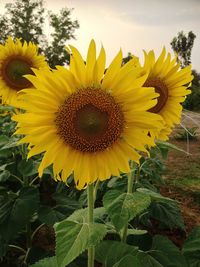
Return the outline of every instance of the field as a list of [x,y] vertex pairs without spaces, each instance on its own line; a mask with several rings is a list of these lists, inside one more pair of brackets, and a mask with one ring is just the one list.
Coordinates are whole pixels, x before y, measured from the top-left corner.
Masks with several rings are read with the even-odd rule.
[[188,234],[195,226],[200,225],[200,114],[192,112],[185,111],[183,116],[182,123],[183,126],[189,129],[196,127],[196,131],[197,135],[195,140],[177,140],[176,137],[179,133],[185,132],[183,128],[179,126],[174,130],[169,141],[185,152],[174,150],[170,150],[166,164],[166,170],[164,176],[166,182],[166,186],[163,186],[161,189],[162,194],[178,201],[181,208],[181,210],[186,226],[186,230]]

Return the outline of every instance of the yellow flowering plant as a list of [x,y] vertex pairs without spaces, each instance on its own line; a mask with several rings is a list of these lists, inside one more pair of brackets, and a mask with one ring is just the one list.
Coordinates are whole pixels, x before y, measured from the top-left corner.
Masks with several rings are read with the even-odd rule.
[[[180,70],[178,65],[164,49],[156,61],[153,50],[145,54],[144,67],[140,64],[138,58],[133,57],[124,65],[121,49],[107,68],[106,65],[106,54],[104,48],[97,54],[94,39],[90,43],[85,61],[79,52],[73,45],[66,48],[70,54],[70,67],[58,66],[53,70],[48,67],[43,57],[37,53],[37,46],[9,38],[6,44],[0,47],[0,91],[3,103],[19,107],[22,112],[12,116],[12,120],[17,123],[15,133],[20,139],[18,144],[25,148],[23,156],[30,161],[35,158],[40,159],[36,163],[38,174],[31,183],[27,183],[26,178],[22,183],[24,187],[32,185],[38,177],[42,177],[47,170],[52,169],[52,176],[55,181],[70,186],[73,182],[78,190],[87,190],[88,206],[76,211],[66,218],[54,225],[56,237],[56,256],[45,260],[45,266],[55,266],[62,267],[70,265],[83,251],[88,250],[87,267],[95,267],[94,258],[105,264],[99,252],[106,243],[102,241],[108,233],[113,232],[118,235],[122,243],[121,247],[116,246],[119,250],[119,256],[123,249],[130,249],[126,243],[130,228],[128,224],[150,206],[152,199],[162,197],[141,189],[135,192],[133,188],[137,165],[142,155],[149,155],[149,148],[156,146],[156,139],[167,139],[174,125],[179,123],[182,109],[181,103],[190,92],[187,88],[192,79],[190,67]],[[127,189],[124,193],[119,190],[108,190],[102,199],[103,207],[95,208],[96,193],[101,182],[105,183],[114,177],[122,177],[127,176]],[[131,257],[128,261],[139,267],[143,265],[140,252],[137,247],[132,247]],[[115,262],[111,260],[108,266],[122,266],[119,258]],[[145,234],[136,229],[131,229],[136,234]],[[107,223],[101,218],[107,217]],[[26,253],[25,263],[28,257]]]

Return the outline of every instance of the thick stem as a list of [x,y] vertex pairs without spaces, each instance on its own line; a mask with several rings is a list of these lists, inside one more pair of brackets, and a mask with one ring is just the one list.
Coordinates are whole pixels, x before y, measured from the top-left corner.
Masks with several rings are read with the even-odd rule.
[[97,180],[97,181],[94,187],[94,191],[93,195],[94,197],[93,202],[95,203],[98,189],[100,184],[100,180]]
[[[93,215],[94,209],[94,188],[93,184],[89,184],[87,189],[88,201],[88,216],[89,230],[94,221]],[[92,246],[88,248],[88,267],[94,267],[94,257],[95,251],[94,246]]]
[[132,170],[128,175],[128,182],[127,189],[127,193],[131,193],[130,194],[133,192],[133,188],[134,178],[135,177],[134,174],[134,170]]
[[[130,165],[131,169],[131,171],[128,175],[128,182],[127,189],[127,193],[132,194],[133,192],[133,184],[135,188],[135,167],[133,162],[131,161]],[[127,224],[122,231],[122,234],[121,241],[125,243],[127,238],[128,222]]]

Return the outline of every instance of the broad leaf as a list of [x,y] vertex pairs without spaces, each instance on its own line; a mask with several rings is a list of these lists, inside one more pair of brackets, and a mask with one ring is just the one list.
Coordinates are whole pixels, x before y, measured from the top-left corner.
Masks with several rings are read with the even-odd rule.
[[175,202],[174,200],[167,197],[165,197],[160,194],[150,190],[146,188],[138,188],[137,191],[138,192],[145,194],[150,196],[152,201],[168,202],[171,201],[171,202]]
[[30,267],[58,267],[58,266],[57,262],[56,257],[47,257],[49,258],[45,258],[39,261],[34,264],[29,266]]
[[147,231],[146,230],[134,229],[128,229],[127,231],[127,235],[142,235],[147,233]]
[[149,252],[156,260],[164,266],[167,267],[187,267],[187,263],[185,260],[185,259],[178,248],[167,238],[159,235],[158,235],[153,238],[152,251]]
[[140,262],[138,258],[136,257],[138,256],[127,255],[125,256],[112,266],[115,267],[131,267],[135,266],[140,267],[140,266],[142,267]]
[[81,208],[80,203],[76,200],[72,198],[69,197],[68,193],[65,188],[65,191],[53,193],[52,197],[56,202],[55,210],[66,216],[64,217],[68,217],[71,214],[76,210],[80,209]]
[[8,246],[5,242],[5,240],[3,240],[3,239],[0,235],[0,258],[4,256],[5,256],[6,252],[7,252]]
[[176,203],[171,201],[167,203],[168,202],[163,202],[153,201],[149,209],[149,213],[151,217],[157,220],[165,227],[167,227],[171,229],[174,227],[178,227],[182,229],[183,230],[185,229],[183,220],[180,209]]
[[18,144],[19,138],[15,136],[11,136],[13,137],[10,137],[7,143],[2,146],[1,150],[4,150],[19,146],[20,146],[19,142]]
[[108,214],[117,230],[118,231],[124,227],[127,223],[143,211],[150,205],[150,197],[147,195],[137,192],[131,194],[129,193],[121,193],[120,191],[114,190],[109,190],[105,195],[103,199],[104,206]]
[[21,160],[18,165],[18,167],[17,165],[18,170],[23,177],[28,177],[34,175],[38,173],[38,165],[40,164],[38,164],[31,159],[27,160]]
[[199,267],[200,265],[200,226],[196,226],[198,227],[195,227],[185,242],[183,248],[182,252],[189,264],[189,266],[194,267]]
[[162,153],[162,150],[166,149],[167,150],[172,149],[182,152],[186,154],[187,152],[176,146],[175,145],[168,142],[163,141],[159,140],[158,141],[157,139],[156,144],[159,148],[161,151]]
[[1,147],[9,142],[10,139],[8,139],[10,138],[5,135],[1,135],[0,138],[0,147]]
[[161,264],[155,259],[150,255],[148,253],[144,252],[139,252],[138,255],[138,257],[141,263],[142,267],[165,267],[165,266]]
[[[104,241],[102,242],[96,246],[95,253],[95,258],[98,262],[102,263],[104,267],[123,267],[121,266],[130,267],[136,266],[139,267],[144,267],[140,263],[137,257],[138,251],[137,247],[131,246],[124,243],[119,242],[115,241]],[[136,264],[134,266],[133,262],[134,263]]]
[[30,219],[36,210],[37,210],[39,202],[39,192],[37,188],[28,186],[22,188],[19,193],[19,197],[16,200],[13,206],[12,217],[12,218],[16,223],[21,224],[26,224]]
[[54,208],[47,206],[43,205],[42,207],[41,205],[38,211],[38,217],[41,222],[49,225],[53,225],[58,222],[66,218],[64,217],[67,217],[60,212]]
[[18,196],[14,194],[15,195],[7,195],[0,199],[0,233],[5,240],[8,241],[13,238],[14,235],[20,230],[24,228],[27,223],[31,218],[33,215],[37,210],[39,202],[39,193],[37,188],[31,187],[23,187],[19,192]]
[[[67,219],[67,220],[77,222],[84,222],[88,220],[88,208],[83,208],[85,209],[81,209],[77,210],[70,215]],[[94,221],[97,222],[102,222],[102,217],[106,215],[106,211],[104,207],[99,207],[101,208],[95,208],[93,212],[94,212]]]
[[[90,246],[94,246],[102,240],[106,234],[106,229],[105,225],[96,223],[89,225],[87,221],[84,221],[84,217],[82,217],[83,223],[80,217],[79,219],[77,214],[77,222],[70,221],[69,218],[61,222],[54,225],[56,236],[56,254],[57,260],[59,267],[64,267],[71,262],[84,251]],[[71,215],[71,220],[74,218]]]
[[4,171],[0,173],[0,182],[4,182],[7,181],[10,176],[10,172],[8,170],[4,170]]

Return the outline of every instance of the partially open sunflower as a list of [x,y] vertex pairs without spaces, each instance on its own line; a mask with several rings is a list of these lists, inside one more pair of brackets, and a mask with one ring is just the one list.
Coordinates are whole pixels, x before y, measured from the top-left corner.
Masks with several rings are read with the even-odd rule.
[[24,103],[21,107],[26,110],[25,114],[15,115],[14,120],[18,121],[18,129],[15,133],[27,135],[20,142],[30,143],[31,148],[28,157],[44,152],[43,158],[39,168],[39,175],[41,176],[45,168],[53,163],[54,178],[65,181],[73,171],[77,188],[81,189],[98,179],[103,180],[107,179],[114,175],[119,176],[120,172],[130,172],[128,160],[138,161],[140,157],[138,151],[146,151],[145,145],[153,145],[154,141],[144,132],[148,129],[162,128],[162,120],[159,115],[148,112],[156,103],[156,94],[153,88],[141,88],[147,74],[137,78],[141,70],[134,67],[135,59],[121,67],[122,59],[122,51],[119,52],[105,72],[106,55],[103,46],[97,59],[95,42],[91,41],[85,63],[77,49],[70,45],[71,57],[69,69],[59,66],[54,72],[34,70],[35,76],[29,75],[25,77],[34,85],[36,89],[25,90]]
[[45,61],[45,59],[42,55],[38,55],[38,47],[30,42],[28,44],[25,42],[22,44],[20,40],[18,39],[14,42],[10,36],[4,45],[0,45],[0,94],[2,98],[3,103],[16,106],[17,104],[17,97],[18,99],[17,93],[23,89],[27,88],[31,88],[32,86],[31,82],[24,77],[24,75],[29,74],[33,74],[32,68],[36,68],[36,69],[49,67]]
[[168,137],[172,130],[175,124],[180,123],[182,109],[182,105],[181,103],[185,101],[187,95],[191,93],[187,88],[193,77],[191,73],[191,66],[188,66],[180,70],[180,65],[177,63],[176,58],[172,59],[170,53],[166,54],[165,48],[163,48],[162,52],[156,61],[154,53],[152,50],[148,54],[144,51],[145,57],[144,69],[149,73],[143,87],[154,87],[156,92],[159,93],[158,101],[156,105],[149,110],[149,111],[162,116],[165,122],[165,126],[159,133],[158,138],[164,140],[168,139]]

